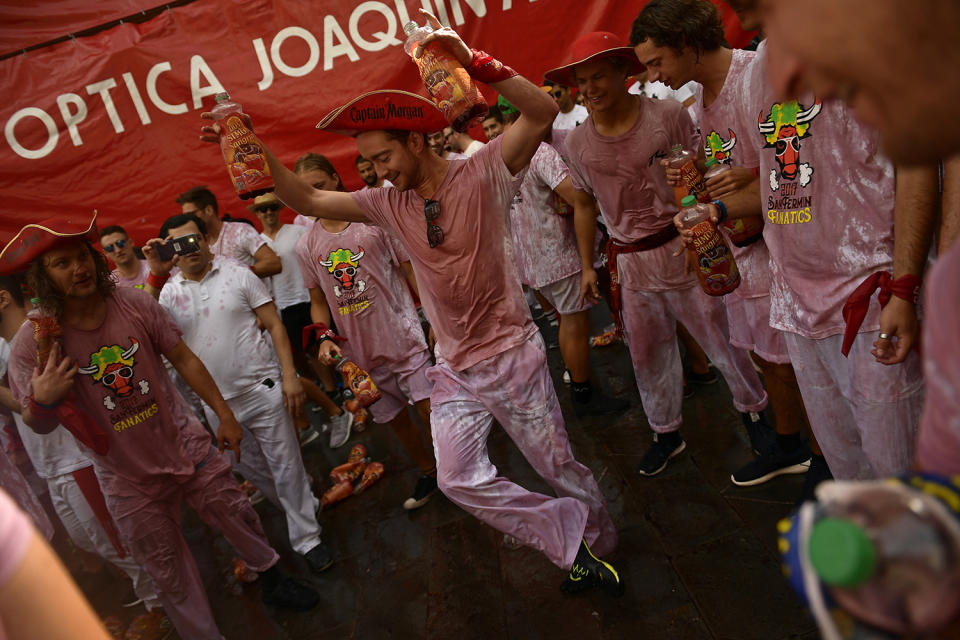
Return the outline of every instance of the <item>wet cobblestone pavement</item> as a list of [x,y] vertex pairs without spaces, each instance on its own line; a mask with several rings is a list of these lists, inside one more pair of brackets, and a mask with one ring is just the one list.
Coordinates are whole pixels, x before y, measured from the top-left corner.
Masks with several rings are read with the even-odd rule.
[[[319,439],[303,450],[307,471],[323,483],[332,467],[345,461],[351,444],[362,442],[387,471],[374,487],[320,514],[324,540],[335,550],[336,563],[318,576],[288,547],[284,516],[266,501],[256,507],[286,570],[318,588],[322,603],[308,614],[269,610],[261,604],[259,584],[239,585],[232,575],[233,554],[226,542],[185,508],[183,530],[198,562],[220,628],[226,639],[292,640],[410,638],[455,639],[533,639],[805,640],[819,637],[812,622],[782,577],[776,549],[776,521],[790,511],[802,486],[802,476],[782,478],[753,488],[733,487],[729,474],[750,459],[747,437],[724,382],[700,387],[684,404],[684,436],[689,447],[659,476],[645,479],[634,471],[651,438],[638,396],[626,347],[619,344],[592,350],[594,383],[606,381],[611,394],[630,399],[632,407],[614,418],[576,419],[564,383],[558,349],[550,350],[550,361],[575,456],[595,472],[621,539],[617,552],[610,557],[626,580],[626,595],[615,600],[599,592],[569,599],[559,592],[564,573],[531,548],[512,549],[498,532],[476,520],[438,494],[423,508],[409,513],[400,506],[410,494],[419,474],[385,426],[373,425],[333,452]],[[102,615],[116,614],[129,621],[143,609],[118,607],[130,584],[105,568],[95,573],[82,571],[67,551],[67,563],[84,592]],[[495,427],[489,442],[490,456],[501,472],[531,490],[550,493],[501,429]],[[597,309],[593,317],[595,329],[610,321]]]

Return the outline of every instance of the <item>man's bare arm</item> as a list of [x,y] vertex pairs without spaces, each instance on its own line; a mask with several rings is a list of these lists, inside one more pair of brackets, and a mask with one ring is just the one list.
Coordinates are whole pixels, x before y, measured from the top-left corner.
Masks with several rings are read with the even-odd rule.
[[[302,180],[275,157],[262,141],[258,140],[266,155],[275,185],[275,193],[281,201],[295,211],[306,216],[317,217],[355,222],[367,222],[367,216],[347,192],[321,191]],[[201,128],[201,140],[219,144],[219,126],[216,122]],[[209,113],[202,113],[201,118],[212,121],[214,117]],[[244,118],[247,126],[253,129],[251,119],[245,114]]]
[[955,242],[960,236],[960,154],[944,161],[943,191],[941,205],[941,218],[938,233],[938,255],[943,255]]
[[[521,112],[520,118],[502,135],[501,152],[504,162],[511,173],[515,175],[527,165],[550,130],[559,108],[554,100],[537,86],[522,76],[516,75],[510,78],[489,84]],[[469,67],[473,60],[473,53],[468,46],[453,29],[445,28],[429,11],[421,10],[435,32],[423,40],[421,46],[434,41],[441,42],[447,49],[465,67]]]
[[255,261],[251,268],[257,277],[265,278],[282,272],[282,262],[280,258],[271,247],[264,243],[258,248],[253,257]]

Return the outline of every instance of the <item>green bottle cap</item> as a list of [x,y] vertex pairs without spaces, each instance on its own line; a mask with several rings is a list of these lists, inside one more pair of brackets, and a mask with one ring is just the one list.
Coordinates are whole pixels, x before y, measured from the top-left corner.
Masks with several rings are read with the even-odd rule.
[[810,536],[808,550],[811,563],[818,576],[829,585],[846,588],[851,588],[863,585],[872,575],[876,565],[876,551],[874,545],[862,527],[845,519],[829,517],[822,520],[814,526]]
[[415,21],[411,21],[406,23],[403,28],[405,33],[408,35],[420,27]]
[[42,300],[38,297],[33,297],[35,298],[31,298],[31,304],[36,307],[40,305],[41,301]]
[[684,150],[683,149],[683,145],[681,144],[676,144],[672,145],[671,150],[675,152]]
[[705,163],[705,167],[710,167],[715,165],[718,164],[718,160],[716,158],[712,157],[708,159],[707,159]]
[[683,197],[681,201],[681,206],[684,208],[689,208],[695,206],[697,201],[695,196],[691,195],[686,195],[688,196]]
[[226,92],[220,92],[215,95],[215,102],[218,103],[230,100],[230,95]]

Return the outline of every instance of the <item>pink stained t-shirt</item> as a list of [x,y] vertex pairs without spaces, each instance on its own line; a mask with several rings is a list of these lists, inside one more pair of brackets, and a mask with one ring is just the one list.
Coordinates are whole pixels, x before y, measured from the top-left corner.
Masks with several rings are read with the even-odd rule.
[[[106,314],[101,326],[92,330],[81,330],[61,322],[62,343],[65,356],[78,362],[81,368],[75,379],[73,390],[78,406],[103,428],[109,443],[109,450],[104,456],[85,449],[92,460],[105,495],[150,498],[167,491],[171,483],[181,482],[192,476],[196,465],[209,454],[211,438],[187,406],[173,384],[160,357],[180,342],[180,331],[167,312],[147,293],[133,289],[115,289],[106,299]],[[11,389],[17,401],[26,406],[37,356],[32,324],[24,323],[12,342],[9,370]],[[143,503],[135,499],[129,503],[132,511]]]
[[351,193],[352,197],[373,223],[383,226],[396,235],[408,252],[418,278],[421,300],[438,338],[437,356],[458,372],[521,344],[536,331],[515,269],[509,229],[509,206],[518,187],[501,157],[502,136],[486,145],[468,159],[450,161],[447,174],[431,199],[440,202],[441,212],[435,222],[443,229],[444,241],[433,249],[428,244],[424,212],[425,200],[412,190],[382,189]]
[[[688,150],[700,147],[700,138],[685,108],[676,101],[636,97],[640,102],[640,113],[637,121],[628,132],[619,136],[603,136],[596,131],[592,118],[569,133],[565,142],[566,158],[574,188],[593,195],[597,200],[610,236],[621,242],[635,242],[673,224],[672,219],[677,210],[672,187],[666,181],[665,169],[660,164],[674,144],[683,144]],[[623,289],[650,292],[683,289],[696,286],[694,274],[687,272],[684,257],[673,255],[681,245],[678,237],[652,250],[621,255],[618,261],[620,279]]]
[[[709,107],[703,107],[703,87],[697,83],[695,105],[700,115],[700,128],[706,159],[713,157],[722,163],[734,167],[757,168],[759,161],[757,149],[743,139],[751,135],[756,127],[756,122],[748,120],[740,107],[741,97],[737,92],[744,73],[755,56],[755,52],[736,49],[732,51],[732,57],[726,80],[719,94]],[[740,298],[756,298],[770,295],[769,253],[762,239],[744,247],[738,247],[728,241],[741,275],[741,283],[733,292]]]
[[309,288],[320,288],[326,299],[339,334],[348,340],[340,345],[346,354],[367,371],[385,365],[406,363],[412,355],[428,350],[413,300],[399,264],[409,260],[398,240],[382,228],[360,223],[352,223],[340,233],[328,232],[319,221],[298,243],[296,249],[305,284]]
[[[836,100],[817,105],[812,96],[800,100],[796,109],[801,117],[793,117],[793,103],[778,104],[767,78],[765,42],[742,77],[736,94],[741,97],[746,120],[752,118],[753,129],[737,143],[748,143],[759,153],[762,208],[765,218],[764,239],[771,256],[771,327],[816,339],[843,333],[842,307],[854,289],[870,275],[879,270],[893,271],[895,182],[893,165],[880,154],[877,134],[856,121],[848,109]],[[879,304],[874,300],[859,332],[878,330]],[[783,125],[777,130],[775,122],[779,113]],[[783,148],[782,165],[778,160],[778,150]],[[761,131],[760,126],[772,129],[767,135]]]
[[944,474],[960,474],[960,333],[957,328],[960,315],[960,280],[956,277],[960,268],[960,242],[955,242],[949,251],[938,260],[926,280],[924,299],[925,317],[922,340],[926,391],[925,404],[919,429],[917,460],[923,470]]
[[146,279],[150,274],[150,270],[146,260],[138,260],[139,266],[138,272],[135,276],[128,278],[122,277],[117,269],[113,270],[112,274],[116,279],[118,287],[126,287],[130,288],[143,289],[146,283]]
[[223,222],[216,242],[210,245],[211,252],[217,255],[235,259],[245,265],[252,266],[255,262],[255,252],[267,242],[257,231],[253,226],[239,222]]
[[572,203],[566,204],[553,190],[568,176],[569,172],[558,152],[547,143],[541,143],[524,175],[519,191],[513,200],[510,213],[514,253],[521,280],[527,286],[539,288],[561,280],[581,271],[581,263],[578,251],[572,213]]
[[636,242],[670,225],[677,210],[672,187],[667,183],[664,169],[659,162],[669,154],[673,144],[682,144],[687,149],[697,149],[701,144],[700,137],[685,108],[679,102],[638,97],[641,106],[638,120],[627,133],[617,136],[604,136],[598,133],[591,118],[568,134],[564,143],[565,155],[574,189],[593,195],[599,201],[610,236],[621,242]]

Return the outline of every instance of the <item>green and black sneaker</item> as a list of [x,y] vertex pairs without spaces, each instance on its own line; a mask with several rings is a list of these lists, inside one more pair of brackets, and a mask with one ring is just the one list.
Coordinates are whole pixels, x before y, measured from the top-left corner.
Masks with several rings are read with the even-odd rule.
[[585,541],[581,541],[580,547],[569,574],[561,586],[561,591],[566,594],[577,594],[599,586],[612,596],[618,597],[624,594],[624,585],[618,573],[611,564],[607,563],[593,555]]

